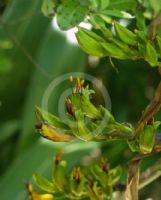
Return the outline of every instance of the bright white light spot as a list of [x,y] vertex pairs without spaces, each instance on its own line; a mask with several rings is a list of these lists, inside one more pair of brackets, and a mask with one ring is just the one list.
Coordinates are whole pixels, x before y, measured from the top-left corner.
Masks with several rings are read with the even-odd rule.
[[[74,44],[78,44],[77,41],[75,34],[78,30],[77,28],[72,28],[67,31],[61,31],[60,28],[59,29],[55,16],[52,21],[52,25],[55,31],[57,31],[61,34],[65,35],[66,38],[69,43]],[[89,30],[92,28],[92,25],[88,23],[82,22],[78,25],[81,27],[85,28]]]
[[81,22],[79,25],[79,26],[87,29],[90,30],[92,29],[92,25],[89,23]]
[[64,33],[59,29],[56,19],[56,17],[54,17],[52,21],[52,26],[54,29],[55,30],[59,32]]
[[120,23],[123,27],[127,27],[129,25],[130,21],[126,19],[122,19],[121,18]]
[[78,30],[77,28],[73,28],[65,32],[65,35],[68,42],[72,44],[77,44],[77,40],[75,34]]

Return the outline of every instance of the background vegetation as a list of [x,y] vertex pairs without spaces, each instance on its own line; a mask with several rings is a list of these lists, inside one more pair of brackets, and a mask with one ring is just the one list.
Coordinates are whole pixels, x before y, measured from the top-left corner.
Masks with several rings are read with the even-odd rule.
[[[38,172],[49,175],[52,164],[52,159],[55,152],[59,147],[64,147],[65,154],[64,156],[68,161],[70,167],[79,163],[83,165],[85,158],[100,156],[100,152],[107,157],[113,167],[118,164],[125,166],[125,162],[130,159],[131,154],[126,148],[126,144],[118,142],[88,143],[82,144],[82,142],[63,143],[59,144],[43,140],[40,137],[35,131],[34,126],[35,122],[34,115],[34,106],[41,104],[43,94],[50,82],[56,77],[62,74],[75,71],[86,72],[102,80],[109,92],[112,104],[112,112],[118,121],[129,121],[135,124],[140,117],[142,111],[148,103],[151,98],[160,78],[159,74],[156,69],[149,67],[147,62],[141,61],[125,61],[113,60],[119,72],[112,67],[107,58],[102,59],[96,66],[89,63],[88,57],[82,52],[78,46],[70,44],[66,39],[65,35],[55,30],[52,24],[52,20],[43,16],[41,12],[41,1],[29,0],[3,0],[0,4],[0,131],[0,198],[4,200],[12,199],[21,200],[26,199],[25,183],[32,177],[33,172]],[[160,199],[159,179],[140,192],[141,199],[151,196],[155,199]],[[62,88],[58,88],[50,100],[50,111],[57,113],[57,107],[58,99],[63,89],[63,85]],[[142,168],[147,168],[151,162],[158,158],[161,154],[158,154],[152,158],[145,159],[142,164]],[[101,98],[98,94],[94,102],[101,104]],[[153,187],[153,191],[148,189]]]

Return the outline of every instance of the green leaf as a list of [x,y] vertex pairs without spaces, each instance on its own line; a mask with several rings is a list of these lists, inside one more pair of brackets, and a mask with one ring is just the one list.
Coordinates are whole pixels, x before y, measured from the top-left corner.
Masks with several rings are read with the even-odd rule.
[[119,39],[129,45],[136,45],[137,41],[136,39],[136,35],[128,29],[127,28],[120,25],[119,23],[115,22],[114,24],[116,35]]
[[36,174],[33,175],[34,180],[39,187],[43,190],[47,192],[52,193],[57,190],[56,189],[56,188],[54,184],[44,177],[40,175]]
[[128,45],[117,39],[111,38],[113,39],[110,39],[111,42],[117,46],[125,53],[126,53],[127,57],[128,55],[130,59],[131,58],[137,56],[137,52],[128,46]]
[[111,57],[113,57],[119,59],[127,59],[130,57],[117,46],[115,44],[109,43],[105,42],[107,43],[101,43],[102,47],[106,50],[106,54]]
[[96,41],[103,42],[105,41],[103,38],[91,30],[88,30],[84,28],[80,27],[78,28],[79,30],[80,31],[92,38],[96,40]]
[[100,9],[102,10],[106,9],[109,5],[109,0],[100,0]]
[[137,38],[138,42],[143,43],[147,43],[148,39],[146,33],[143,31],[135,30],[135,31]]
[[63,30],[67,30],[77,25],[81,22],[83,21],[86,16],[88,12],[88,7],[86,6],[81,5],[79,1],[75,0],[65,0],[58,6],[57,11],[57,15],[56,13],[57,20],[59,27]]
[[98,9],[99,5],[99,0],[90,0],[90,6],[93,10]]
[[150,65],[154,67],[157,66],[158,58],[157,53],[155,49],[150,42],[147,42],[146,47],[145,55],[145,59],[148,63],[149,62]]
[[77,39],[80,46],[86,53],[90,54],[95,56],[102,57],[106,56],[106,53],[104,49],[103,49],[101,44],[100,43],[103,39],[91,31],[88,31],[83,29],[79,29],[79,30],[76,34]]

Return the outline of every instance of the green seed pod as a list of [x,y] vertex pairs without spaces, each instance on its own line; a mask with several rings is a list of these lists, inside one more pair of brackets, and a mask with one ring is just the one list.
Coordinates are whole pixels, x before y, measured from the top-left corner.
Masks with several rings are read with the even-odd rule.
[[109,4],[109,0],[99,0],[100,4],[100,9],[103,10],[107,8]]
[[147,36],[144,31],[135,30],[135,31],[137,38],[138,42],[143,43],[147,43],[148,39],[147,40]]
[[120,25],[119,23],[115,22],[114,25],[115,30],[116,34],[117,37],[122,41],[129,45],[136,45],[137,43],[136,35],[128,29]]
[[155,137],[156,131],[154,126],[152,125],[148,125],[146,126],[140,131],[139,136],[139,143],[140,151],[145,154],[148,153],[150,153],[152,150],[154,146],[155,142]]

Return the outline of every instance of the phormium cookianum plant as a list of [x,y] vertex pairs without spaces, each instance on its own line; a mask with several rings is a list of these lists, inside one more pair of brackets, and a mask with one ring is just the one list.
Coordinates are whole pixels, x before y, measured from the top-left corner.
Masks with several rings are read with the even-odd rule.
[[[109,110],[102,106],[96,107],[91,101],[91,97],[94,92],[84,81],[79,78],[75,79],[71,76],[69,80],[71,84],[71,93],[65,101],[67,124],[61,119],[46,111],[39,107],[36,107],[36,116],[37,122],[36,127],[42,136],[55,142],[67,142],[77,138],[84,141],[97,141],[122,140],[126,140],[129,148],[132,152],[136,152],[133,159],[127,164],[127,183],[122,185],[119,181],[122,171],[121,165],[111,169],[107,159],[101,158],[99,163],[92,165],[90,171],[82,169],[79,167],[74,167],[70,173],[66,171],[67,164],[65,160],[62,160],[62,151],[58,151],[55,159],[55,163],[51,181],[37,174],[34,174],[34,180],[44,193],[41,194],[37,193],[31,184],[27,185],[29,196],[34,200],[50,200],[63,198],[70,199],[80,199],[103,200],[109,199],[138,200],[138,191],[161,175],[161,171],[160,167],[161,163],[160,159],[144,172],[139,173],[139,167],[142,159],[146,157],[151,156],[161,151],[161,147],[160,136],[157,131],[161,123],[161,121],[155,121],[154,115],[160,111],[161,105],[161,81],[158,85],[152,99],[142,114],[141,118],[135,126],[128,122],[121,123],[116,121],[114,117]],[[112,58],[121,59],[123,60],[128,59],[134,60],[143,59],[149,63],[149,66],[154,67],[161,73],[161,38],[158,31],[161,24],[161,3],[158,1],[157,7],[153,1],[135,0],[61,0],[44,0],[42,7],[43,14],[49,17],[55,16],[60,29],[67,30],[73,27],[79,28],[76,34],[77,40],[81,48],[88,54],[99,57],[109,57],[112,64]],[[137,29],[133,30],[122,25],[122,19],[128,24],[132,23],[136,24]],[[92,29],[88,30],[78,25],[83,21],[92,24]]]

